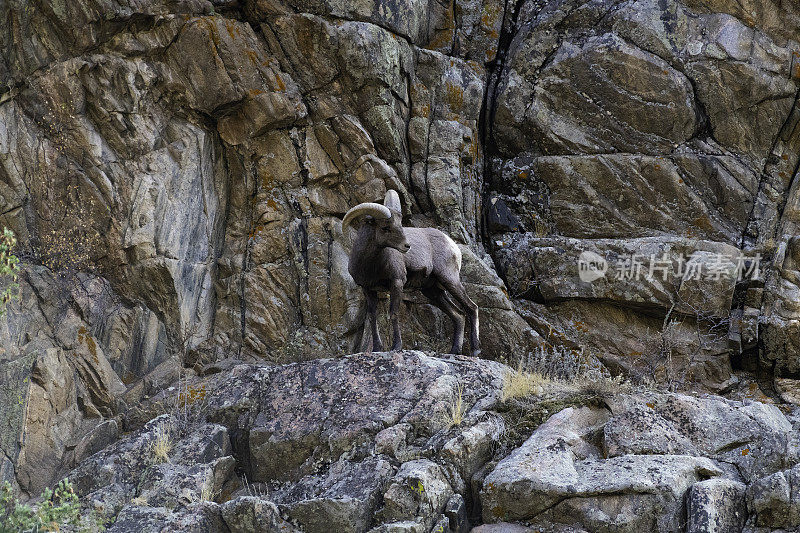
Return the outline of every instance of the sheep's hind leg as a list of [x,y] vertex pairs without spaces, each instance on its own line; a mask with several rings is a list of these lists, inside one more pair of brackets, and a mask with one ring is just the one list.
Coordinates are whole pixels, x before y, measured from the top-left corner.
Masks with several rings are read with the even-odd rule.
[[443,279],[439,281],[450,294],[466,312],[469,319],[470,327],[470,340],[472,351],[471,355],[477,357],[481,352],[479,337],[479,317],[478,306],[469,298],[463,285],[460,280],[453,280]]
[[455,354],[461,354],[463,345],[465,321],[460,309],[457,306],[449,297],[445,291],[438,287],[429,287],[421,291],[431,302],[434,305],[443,311],[452,321],[454,330],[453,335],[453,342],[450,353]]
[[399,316],[399,308],[402,301],[403,288],[404,284],[402,280],[395,280],[392,285],[392,288],[390,296],[390,314],[393,330],[393,340],[392,349],[393,351],[402,349],[402,341]]
[[371,331],[372,335],[371,350],[379,351],[383,351],[383,346],[378,329],[377,318],[377,305],[378,301],[377,296],[377,292],[373,290],[365,290],[364,291],[367,306],[367,310],[369,317]]

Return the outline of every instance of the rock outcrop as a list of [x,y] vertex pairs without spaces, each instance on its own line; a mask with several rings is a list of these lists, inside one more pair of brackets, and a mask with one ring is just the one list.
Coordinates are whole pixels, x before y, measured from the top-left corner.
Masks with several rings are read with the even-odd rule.
[[[546,526],[579,526],[590,531],[709,531],[707,524],[734,524],[741,530],[747,515],[744,499],[744,483],[753,483],[754,491],[766,484],[760,477],[800,460],[798,444],[792,426],[776,407],[755,402],[743,404],[712,397],[698,398],[672,394],[646,394],[617,397],[606,401],[603,407],[566,408],[537,429],[525,443],[500,462],[484,480],[481,501],[486,522],[521,520]],[[750,508],[760,521],[765,513],[751,504]]]
[[[414,454],[443,430],[438,419],[459,378],[475,384],[466,396],[496,393],[500,366],[490,363],[421,362],[417,371],[396,367],[414,386],[378,372],[357,385],[370,409],[355,408],[329,387],[349,387],[343,355],[362,351],[363,297],[347,272],[347,243],[339,221],[350,206],[398,190],[407,226],[438,226],[457,242],[465,256],[461,275],[481,314],[483,356],[515,365],[540,350],[568,350],[626,377],[676,390],[726,393],[736,389],[742,371],[755,373],[766,394],[796,404],[792,383],[800,367],[800,216],[800,8],[777,0],[467,0],[461,1],[131,0],[9,1],[0,4],[0,224],[13,229],[19,240],[21,296],[0,319],[0,476],[30,498],[107,446],[152,434],[153,402],[181,378],[208,383],[209,423],[223,427],[232,448],[185,475],[197,512],[130,504],[134,490],[109,479],[118,527],[142,521],[178,528],[314,527],[326,519],[355,530],[368,523],[390,530],[429,530],[465,514],[501,520],[507,517],[475,513],[481,481],[470,481],[493,456],[499,438],[491,420],[471,420],[456,441],[437,443],[448,462]],[[782,527],[794,497],[754,488],[756,481],[720,467],[719,450],[676,433],[691,458],[667,467],[676,492],[648,491],[668,529],[688,489],[690,508],[722,525],[740,521],[714,502],[740,499],[746,484],[749,528]],[[401,308],[406,348],[447,351],[450,322],[413,292]],[[246,474],[252,483],[290,482],[266,499],[253,494],[219,505],[194,495]],[[749,473],[779,485],[794,465],[775,463]],[[241,395],[233,410],[216,403],[220,386]],[[596,430],[611,433],[621,412],[613,409]],[[202,438],[203,426],[186,425],[180,439]],[[435,494],[418,494],[407,488],[419,481],[436,487]],[[285,399],[263,386],[285,379]],[[573,487],[599,499],[585,478]],[[360,452],[337,463],[355,441]],[[312,369],[328,376],[314,388]],[[675,454],[658,449],[659,465]],[[385,397],[383,386],[406,391]],[[363,474],[373,485],[350,483]],[[647,491],[666,482],[653,476]],[[150,479],[155,502],[160,480]]]
[[[774,405],[704,395],[614,390],[612,380],[602,393],[589,386],[552,382],[526,398],[503,400],[504,377],[513,371],[500,363],[458,356],[440,356],[410,351],[356,355],[277,366],[234,363],[232,369],[188,380],[147,400],[125,421],[130,431],[88,458],[68,474],[86,509],[113,523],[112,532],[205,531],[209,532],[280,531],[326,532],[451,531],[525,531],[739,531],[746,528],[787,528],[800,526],[793,487],[800,456],[796,426]],[[521,419],[543,407],[541,425],[522,423]]]

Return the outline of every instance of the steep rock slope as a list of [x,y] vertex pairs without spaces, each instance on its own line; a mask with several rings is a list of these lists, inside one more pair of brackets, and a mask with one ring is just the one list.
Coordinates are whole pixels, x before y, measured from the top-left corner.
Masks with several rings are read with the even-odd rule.
[[[363,322],[360,294],[346,271],[346,247],[339,221],[350,205],[379,198],[390,187],[401,192],[407,224],[440,226],[462,246],[466,287],[481,308],[485,356],[513,361],[548,343],[580,351],[616,372],[650,376],[674,386],[722,391],[733,385],[731,362],[778,375],[796,373],[800,250],[795,231],[800,123],[800,10],[788,2],[601,0],[369,1],[191,0],[149,2],[86,0],[65,3],[40,0],[0,4],[0,222],[18,233],[23,260],[22,295],[0,324],[0,398],[9,408],[0,412],[0,475],[31,495],[116,438],[129,409],[175,382],[183,366],[196,373],[225,357],[283,363],[357,351]],[[615,278],[616,258],[691,258],[705,266],[740,253],[761,258],[759,279],[694,280],[682,274],[654,280]],[[445,351],[450,323],[413,293],[403,310],[407,346]],[[577,276],[578,255],[588,250],[609,260],[605,279],[584,283]]]
[[[545,383],[537,396],[503,400],[503,380],[512,369],[497,362],[408,351],[357,355],[276,366],[231,363],[229,368],[160,393],[127,420],[133,431],[85,460],[68,475],[86,506],[102,517],[114,517],[112,532],[208,531],[402,532],[465,531],[485,522],[477,531],[512,531],[510,523],[525,531],[735,531],[798,526],[797,502],[791,488],[800,458],[795,415],[788,417],[774,405],[726,400],[718,396],[606,390],[594,386]],[[155,447],[166,433],[169,447]]]

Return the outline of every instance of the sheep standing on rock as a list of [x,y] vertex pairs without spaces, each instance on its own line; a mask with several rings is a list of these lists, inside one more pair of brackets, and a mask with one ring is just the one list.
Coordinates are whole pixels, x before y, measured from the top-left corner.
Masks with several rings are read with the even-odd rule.
[[472,356],[480,355],[478,306],[470,299],[460,279],[462,255],[454,241],[442,232],[433,228],[403,228],[399,196],[395,190],[388,190],[383,205],[376,203],[362,203],[347,211],[342,223],[343,233],[355,221],[362,219],[349,258],[348,270],[354,280],[364,291],[372,336],[372,349],[379,351],[383,348],[377,325],[377,291],[390,291],[390,314],[393,330],[392,351],[401,349],[402,343],[398,312],[404,289],[418,288],[436,306],[451,318],[454,328],[453,342],[451,352],[455,354],[461,353],[464,334],[464,313],[469,317]]

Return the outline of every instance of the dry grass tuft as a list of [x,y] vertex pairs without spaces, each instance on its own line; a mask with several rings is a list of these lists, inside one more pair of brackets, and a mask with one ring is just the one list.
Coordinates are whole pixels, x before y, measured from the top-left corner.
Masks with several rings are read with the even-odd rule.
[[155,430],[156,437],[151,446],[151,451],[155,463],[170,462],[169,455],[173,447],[172,434],[172,427],[170,422],[160,422]]
[[202,487],[200,497],[200,502],[213,502],[217,496],[217,492],[211,490],[213,489],[207,484]]
[[603,376],[599,376],[573,383],[577,390],[582,393],[604,397],[619,394],[627,394],[633,392],[634,388],[630,381],[626,380],[623,376],[619,375],[615,377]]
[[503,401],[539,396],[548,391],[584,394],[599,396],[606,396],[631,392],[633,388],[632,384],[621,376],[613,377],[600,364],[598,360],[584,349],[576,350],[553,346],[542,348],[522,357],[516,370],[509,370],[503,378],[501,397]]
[[543,376],[537,372],[530,372],[523,370],[521,366],[516,370],[509,370],[503,377],[501,396],[501,401],[506,401],[510,399],[542,394],[546,386],[551,385],[553,381]]
[[459,382],[454,392],[454,396],[449,409],[449,416],[448,427],[452,427],[460,425],[462,423],[466,408],[463,398],[463,385]]
[[133,505],[138,506],[145,506],[149,505],[147,499],[141,496],[139,496],[134,498],[129,502]]

